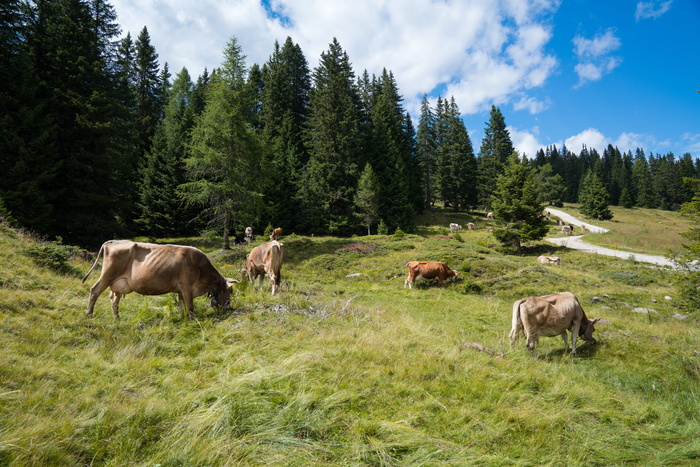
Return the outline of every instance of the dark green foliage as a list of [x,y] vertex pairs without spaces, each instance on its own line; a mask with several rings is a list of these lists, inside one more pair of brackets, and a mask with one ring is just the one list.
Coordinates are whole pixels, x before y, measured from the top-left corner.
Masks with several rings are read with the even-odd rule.
[[514,149],[509,133],[506,127],[505,120],[499,108],[492,105],[490,114],[490,118],[484,133],[479,153],[479,178],[478,182],[479,198],[480,203],[484,206],[490,206],[491,199],[495,186],[494,181],[503,173],[503,169]]
[[604,278],[608,279],[628,285],[640,287],[648,285],[652,283],[656,280],[651,276],[642,272],[631,271],[627,270],[606,270],[599,275]]
[[306,140],[310,158],[301,173],[301,182],[297,196],[298,208],[304,223],[301,228],[314,233],[349,234],[354,230],[350,222],[353,212],[352,200],[359,175],[358,162],[361,158],[361,144],[359,98],[354,79],[354,74],[347,53],[343,51],[338,41],[334,39],[327,51],[322,53],[319,65],[313,73],[314,87],[310,97],[310,111],[306,133]]
[[583,181],[580,199],[582,205],[580,209],[581,213],[586,216],[594,219],[605,220],[611,219],[613,216],[609,208],[609,196],[607,190],[596,173],[589,173]]
[[[700,261],[700,228],[695,227],[682,234],[690,243],[683,245],[685,251],[676,259],[679,263],[686,271],[686,275],[679,280],[677,287],[682,305],[687,311],[697,311],[700,307],[700,269],[697,268]],[[681,208],[681,213],[685,216],[693,219],[696,223],[700,223],[700,179],[685,178],[684,183],[689,189],[694,191],[695,194],[691,200],[683,204]]]
[[563,200],[562,198],[565,192],[565,186],[562,177],[558,174],[554,174],[551,164],[548,163],[539,167],[538,171],[539,191],[539,201],[548,205],[559,207],[563,206]]
[[548,227],[542,215],[542,206],[538,199],[539,195],[535,179],[536,175],[532,169],[519,160],[517,153],[513,153],[505,169],[504,174],[500,175],[497,180],[491,202],[497,227],[493,231],[494,237],[504,245],[511,246],[519,251],[523,242],[542,239],[547,233]]
[[379,197],[379,182],[370,165],[368,162],[359,179],[357,191],[355,197],[356,214],[360,218],[363,225],[367,226],[367,235],[371,235],[371,225],[378,219],[380,202]]

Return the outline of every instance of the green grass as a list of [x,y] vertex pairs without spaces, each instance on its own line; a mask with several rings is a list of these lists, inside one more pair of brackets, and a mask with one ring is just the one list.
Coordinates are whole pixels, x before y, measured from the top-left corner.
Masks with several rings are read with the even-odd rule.
[[[490,225],[483,217],[437,211],[420,218],[418,235],[347,238],[287,236],[282,293],[271,298],[267,279],[264,290],[256,291],[245,281],[235,288],[232,310],[218,312],[208,307],[206,298],[196,299],[197,321],[181,321],[173,296],[145,297],[131,294],[121,301],[121,321],[112,318],[106,293],[98,301],[94,318],[83,317],[89,288],[96,275],[81,286],[80,279],[90,264],[72,254],[65,269],[43,267],[31,253],[38,250],[36,240],[0,225],[0,392],[0,465],[645,465],[695,465],[700,457],[700,423],[698,393],[700,374],[698,313],[679,320],[673,299],[676,273],[618,259],[593,256],[544,244],[530,245],[524,256],[501,255],[485,228]],[[601,317],[596,346],[582,345],[576,358],[564,353],[561,338],[542,338],[538,346],[539,360],[532,360],[522,338],[513,349],[507,344],[512,302],[524,296],[565,290],[577,293],[589,317]],[[404,290],[405,262],[415,259],[444,260],[461,274],[441,289],[428,280]],[[224,275],[239,277],[247,249],[222,252],[200,239],[177,239],[203,248]],[[466,224],[467,218],[477,222],[477,231],[459,233],[460,241],[443,234],[450,221]],[[550,252],[562,257],[562,266],[539,265],[535,256]],[[464,344],[476,342],[494,351],[494,356]],[[650,315],[631,311],[641,306],[655,309]]]
[[682,244],[688,242],[679,235],[694,226],[690,219],[681,216],[679,212],[637,208],[631,209],[615,206],[610,207],[614,217],[608,221],[600,221],[588,219],[584,219],[578,210],[578,205],[568,205],[560,209],[591,224],[609,229],[610,232],[603,234],[586,234],[586,241],[591,243],[609,248],[615,248],[640,253],[663,255],[679,251]]

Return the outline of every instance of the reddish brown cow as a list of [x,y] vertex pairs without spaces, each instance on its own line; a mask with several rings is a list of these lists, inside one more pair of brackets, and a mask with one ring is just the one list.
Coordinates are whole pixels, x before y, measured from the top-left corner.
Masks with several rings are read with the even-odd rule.
[[104,243],[100,249],[94,263],[82,280],[83,284],[97,264],[103,254],[103,265],[100,277],[90,290],[87,315],[92,317],[96,300],[105,289],[110,288],[110,298],[114,317],[119,318],[118,308],[120,299],[128,293],[135,292],[144,295],[159,295],[167,293],[178,293],[180,314],[184,316],[183,304],[187,310],[189,318],[194,318],[194,298],[207,294],[212,298],[211,305],[225,307],[229,305],[232,284],[239,281],[222,277],[203,252],[193,247],[176,245],[159,245],[121,240],[111,240]]
[[272,288],[273,296],[281,283],[281,268],[284,255],[284,244],[278,242],[274,240],[255,247],[247,257],[246,262],[247,273],[250,281],[255,285],[255,279],[259,277],[259,285],[262,286],[265,274],[269,275]]
[[517,340],[521,331],[526,335],[526,345],[535,358],[535,346],[540,336],[545,336],[549,337],[561,335],[565,345],[565,351],[568,350],[568,337],[567,330],[571,332],[572,348],[572,354],[576,354],[576,338],[580,337],[588,342],[595,343],[592,335],[595,330],[593,325],[600,319],[588,320],[578,300],[574,294],[569,292],[565,292],[537,297],[529,297],[518,300],[513,304],[512,327],[509,335],[512,346]]
[[408,285],[411,289],[414,282],[421,279],[430,279],[437,278],[438,284],[438,288],[442,286],[444,280],[459,275],[456,271],[451,270],[444,262],[420,261],[411,261],[406,264],[408,271],[408,276],[405,281],[404,288]]
[[283,233],[283,229],[279,227],[273,230],[270,236],[270,240],[278,240],[282,237]]

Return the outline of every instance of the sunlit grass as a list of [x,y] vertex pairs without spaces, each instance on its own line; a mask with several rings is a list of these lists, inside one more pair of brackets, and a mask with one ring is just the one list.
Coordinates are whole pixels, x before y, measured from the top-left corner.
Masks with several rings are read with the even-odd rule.
[[[479,230],[460,233],[461,239],[440,237],[445,220],[465,221],[472,216],[439,211],[420,227],[425,235],[342,238],[289,236],[283,239],[287,249],[281,294],[271,297],[268,280],[258,292],[245,281],[236,286],[231,311],[209,309],[205,297],[195,301],[197,320],[181,320],[173,296],[145,297],[131,294],[122,300],[121,321],[112,319],[107,293],[99,299],[93,319],[83,316],[91,281],[81,286],[79,274],[58,274],[33,264],[21,251],[32,240],[8,230],[0,231],[0,259],[5,265],[0,280],[0,465],[616,465],[692,465],[700,456],[700,422],[697,415],[700,376],[698,316],[673,317],[674,272],[613,258],[605,258],[543,244],[529,245],[523,256],[503,255],[493,248],[486,221],[474,216]],[[601,317],[596,346],[582,344],[576,357],[564,354],[561,338],[542,338],[537,348],[539,360],[532,360],[522,338],[513,349],[507,342],[512,302],[521,296],[565,290],[577,293],[589,317]],[[461,274],[440,289],[431,281],[420,282],[411,290],[403,288],[408,259],[443,259]],[[240,274],[242,252],[225,252],[200,244],[225,276]],[[536,264],[535,256],[551,249],[563,259],[561,267]],[[72,259],[71,266],[81,272],[89,268],[88,260]],[[466,343],[478,343],[494,353],[479,351]],[[632,311],[644,307],[654,309],[649,314]]]
[[[690,219],[683,217],[678,212],[636,208],[632,209],[612,206],[610,208],[614,216],[610,221],[603,221],[584,219],[586,222],[609,229],[607,234],[595,234],[587,233],[585,238],[587,242],[606,247],[641,253],[664,255],[678,251],[686,240],[681,237],[680,233],[688,231],[693,225]],[[561,210],[583,219],[576,205],[568,205]]]

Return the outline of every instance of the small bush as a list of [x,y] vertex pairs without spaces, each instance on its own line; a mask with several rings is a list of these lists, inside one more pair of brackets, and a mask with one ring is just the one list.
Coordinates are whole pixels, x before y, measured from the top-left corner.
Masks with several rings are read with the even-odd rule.
[[633,286],[645,286],[656,281],[654,278],[647,274],[633,271],[617,270],[611,270],[609,271],[605,271],[600,274],[601,277],[628,285]]
[[47,267],[56,271],[62,272],[68,269],[68,263],[67,263],[71,249],[59,243],[49,242],[43,242],[41,243],[33,244],[27,247],[22,251],[29,256],[38,264],[42,266]]
[[404,238],[405,236],[405,234],[401,228],[397,227],[393,235],[397,238]]
[[481,294],[483,291],[483,286],[479,283],[468,280],[464,280],[463,293],[466,294]]

